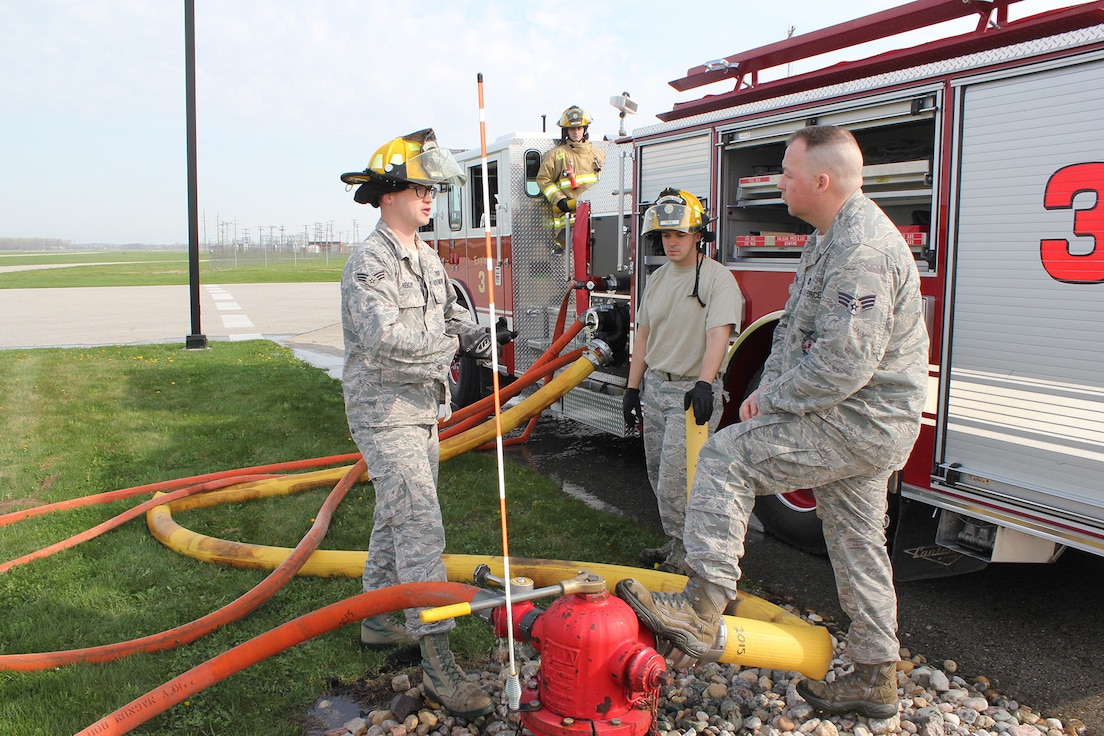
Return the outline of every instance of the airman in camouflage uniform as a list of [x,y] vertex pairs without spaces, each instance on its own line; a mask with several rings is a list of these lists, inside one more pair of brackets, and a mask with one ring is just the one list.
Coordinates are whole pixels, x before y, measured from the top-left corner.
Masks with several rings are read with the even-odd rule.
[[928,340],[921,305],[919,275],[911,253],[893,223],[861,191],[862,156],[851,134],[841,128],[811,127],[794,134],[789,141],[780,188],[791,212],[817,226],[817,234],[806,244],[759,388],[740,407],[741,423],[730,425],[707,440],[700,454],[684,530],[690,576],[683,594],[651,594],[635,581],[623,581],[618,591],[651,629],[691,655],[702,657],[711,645],[725,605],[735,596],[748,519],[756,496],[813,488],[843,611],[852,619],[846,643],[856,671],[832,683],[802,681],[797,690],[820,711],[887,718],[897,714],[896,665],[900,650],[896,634],[896,597],[885,543],[886,483],[892,472],[902,467],[918,434],[927,378]]
[[[447,372],[457,350],[477,358],[489,358],[492,347],[489,329],[478,325],[458,301],[437,253],[418,237],[417,230],[429,222],[438,183],[448,181],[460,186],[464,178],[448,150],[438,148],[431,129],[392,140],[380,148],[365,171],[341,175],[346,184],[359,184],[353,199],[380,208],[380,221],[371,235],[349,257],[341,281],[342,321],[345,350],[343,385],[349,429],[365,460],[375,491],[374,519],[362,582],[366,592],[401,583],[448,581],[444,563],[445,535],[437,491],[439,449],[437,425],[442,405],[448,407]],[[489,695],[465,677],[449,648],[448,633],[456,625],[453,619],[423,624],[416,609],[407,609],[405,629],[385,615],[364,619],[361,628],[361,643],[372,648],[417,643],[422,651],[423,685],[426,694],[454,715],[475,719],[494,708]]]
[[[455,293],[436,253],[418,237],[414,250],[402,246],[393,231],[382,219],[368,239],[349,257],[342,279],[342,318],[345,349],[343,380],[347,416],[353,438],[366,460],[376,493],[375,518],[363,580],[366,592],[402,582],[446,581],[447,577],[441,557],[446,541],[436,492],[439,451],[436,431],[441,406],[448,402],[447,371],[461,344],[460,335],[477,339],[487,331],[470,320],[469,312],[456,302]],[[452,629],[452,619],[424,625],[413,611],[407,625],[414,636]]]

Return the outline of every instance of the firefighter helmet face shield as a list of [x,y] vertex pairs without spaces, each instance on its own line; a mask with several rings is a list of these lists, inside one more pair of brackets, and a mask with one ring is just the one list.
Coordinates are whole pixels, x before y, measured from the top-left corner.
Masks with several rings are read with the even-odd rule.
[[405,163],[404,180],[413,183],[432,186],[441,183],[453,183],[459,186],[466,182],[466,177],[450,151],[446,149],[436,148],[430,150],[426,150],[408,159]]
[[704,224],[704,209],[697,198],[685,192],[668,195],[665,191],[645,213],[642,229],[644,235],[664,231],[675,231],[686,233],[702,231]]
[[341,174],[341,180],[347,184],[386,183],[396,190],[414,184],[429,186],[445,183],[461,187],[466,181],[466,177],[450,151],[439,147],[433,129],[425,129],[388,141],[374,153],[365,171]]

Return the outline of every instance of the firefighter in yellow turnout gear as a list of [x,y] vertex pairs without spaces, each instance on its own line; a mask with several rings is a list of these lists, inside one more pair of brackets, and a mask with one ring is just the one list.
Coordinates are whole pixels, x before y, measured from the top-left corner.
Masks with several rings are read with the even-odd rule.
[[553,208],[553,224],[557,232],[556,241],[561,248],[564,244],[564,230],[569,220],[573,221],[577,198],[588,188],[597,182],[604,162],[605,153],[589,141],[588,127],[592,121],[590,115],[578,106],[571,106],[564,111],[558,123],[561,129],[561,143],[544,156],[536,181],[541,191]]

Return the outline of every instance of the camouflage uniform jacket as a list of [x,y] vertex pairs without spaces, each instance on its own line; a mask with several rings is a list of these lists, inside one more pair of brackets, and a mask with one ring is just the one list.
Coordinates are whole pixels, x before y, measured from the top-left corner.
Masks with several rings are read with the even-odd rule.
[[917,435],[926,392],[928,356],[928,337],[922,311],[919,274],[911,253],[892,221],[859,190],[846,201],[824,235],[813,237],[804,249],[782,318],[774,333],[772,351],[764,368],[758,404],[762,413],[786,412],[798,415],[815,415],[840,432],[847,443],[881,468],[898,468],[905,462]]
[[455,293],[436,253],[418,237],[416,253],[402,246],[391,229],[381,220],[371,235],[349,257],[341,281],[342,319],[345,353],[343,377],[346,411],[350,425],[393,426],[436,424],[440,405],[447,400],[447,373],[458,348],[458,335],[485,329],[472,322],[466,309],[457,303]]

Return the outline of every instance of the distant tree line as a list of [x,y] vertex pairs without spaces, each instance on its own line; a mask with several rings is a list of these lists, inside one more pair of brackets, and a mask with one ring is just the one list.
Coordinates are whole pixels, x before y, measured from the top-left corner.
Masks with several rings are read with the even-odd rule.
[[53,238],[6,238],[0,237],[0,251],[31,251],[64,250],[72,247],[72,241]]

